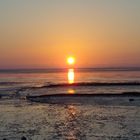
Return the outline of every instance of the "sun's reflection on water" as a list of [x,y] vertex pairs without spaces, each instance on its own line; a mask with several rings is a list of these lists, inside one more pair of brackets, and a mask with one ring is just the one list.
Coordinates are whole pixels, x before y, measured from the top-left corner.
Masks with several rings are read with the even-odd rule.
[[73,89],[68,89],[68,94],[75,94],[75,90]]
[[68,82],[69,84],[73,84],[75,79],[75,76],[74,69],[69,69],[68,72]]

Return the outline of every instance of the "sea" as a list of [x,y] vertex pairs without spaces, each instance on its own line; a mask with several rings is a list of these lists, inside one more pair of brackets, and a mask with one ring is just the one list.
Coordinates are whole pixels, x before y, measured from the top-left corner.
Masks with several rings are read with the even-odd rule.
[[[64,101],[59,104],[55,104],[32,102],[26,99],[26,96],[54,95],[57,94],[112,94],[135,93],[140,93],[140,68],[83,68],[77,69],[70,68],[68,69],[22,69],[4,70],[0,70],[0,140],[5,138],[9,140],[19,140],[23,137],[30,140],[100,140],[124,140],[131,139],[136,140],[140,139],[140,99],[137,99],[136,104],[122,104],[123,100],[119,101],[120,99],[115,100],[112,98],[111,104],[107,103],[101,103],[103,99],[99,103],[94,101],[89,104],[85,102],[83,103],[79,101],[78,104],[68,104]],[[119,103],[113,104],[114,101]],[[110,99],[106,101],[110,103]]]

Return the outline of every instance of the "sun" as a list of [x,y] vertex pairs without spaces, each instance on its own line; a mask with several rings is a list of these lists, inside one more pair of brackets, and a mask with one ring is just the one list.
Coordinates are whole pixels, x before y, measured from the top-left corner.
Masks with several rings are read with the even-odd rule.
[[73,57],[68,57],[67,62],[69,65],[73,65],[75,62],[75,58]]

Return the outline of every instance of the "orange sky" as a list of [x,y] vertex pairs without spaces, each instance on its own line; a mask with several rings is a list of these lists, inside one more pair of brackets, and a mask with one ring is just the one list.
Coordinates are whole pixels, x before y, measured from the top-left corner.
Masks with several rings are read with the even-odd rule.
[[91,0],[73,0],[69,1],[61,0],[43,1],[45,0],[36,1],[38,0],[30,1],[26,0],[18,2],[18,0],[10,1],[6,0],[4,1],[0,1],[0,17],[2,22],[0,24],[0,68],[60,68],[67,67],[66,58],[71,55],[76,57],[76,63],[75,67],[97,67],[140,66],[140,39],[139,41],[140,33],[140,1],[136,0],[119,0],[115,1],[109,0],[102,1],[98,0],[93,1]]

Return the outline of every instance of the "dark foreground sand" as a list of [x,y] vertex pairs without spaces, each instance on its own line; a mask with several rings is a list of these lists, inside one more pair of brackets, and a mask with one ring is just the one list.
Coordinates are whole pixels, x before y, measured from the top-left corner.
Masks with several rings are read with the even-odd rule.
[[121,104],[114,104],[100,105],[96,103],[90,104],[69,104],[65,105],[59,104],[49,104],[33,103],[25,100],[15,99],[10,100],[6,99],[2,99],[4,100],[0,100],[0,140],[6,138],[9,140],[20,140],[22,136],[26,136],[27,140],[140,140],[140,107],[137,103],[133,104],[125,105]]

